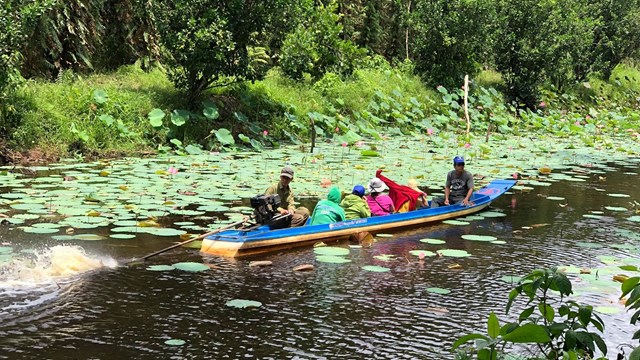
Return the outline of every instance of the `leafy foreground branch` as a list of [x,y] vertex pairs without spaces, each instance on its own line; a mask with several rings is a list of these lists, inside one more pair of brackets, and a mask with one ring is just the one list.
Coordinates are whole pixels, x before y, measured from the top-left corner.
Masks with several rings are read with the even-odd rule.
[[[593,359],[597,348],[606,357],[607,347],[600,334],[604,333],[604,324],[601,318],[593,312],[593,306],[583,305],[571,300],[564,299],[572,293],[572,284],[565,274],[556,268],[534,270],[524,278],[510,293],[505,309],[507,314],[517,298],[522,297],[527,299],[525,307],[520,313],[516,322],[507,323],[501,326],[495,312],[490,314],[487,325],[487,334],[474,333],[463,336],[454,343],[453,350],[458,350],[457,359],[468,358],[476,353],[478,360],[504,358],[513,344],[529,344],[538,355],[533,359]],[[640,288],[638,284],[640,278],[631,278],[623,284],[623,296],[630,292],[634,293],[626,304],[634,308],[640,308]],[[640,310],[632,318],[632,324],[640,315]],[[461,348],[462,345],[472,341],[474,345]],[[635,350],[629,359],[634,359]],[[640,336],[637,332],[634,339]]]

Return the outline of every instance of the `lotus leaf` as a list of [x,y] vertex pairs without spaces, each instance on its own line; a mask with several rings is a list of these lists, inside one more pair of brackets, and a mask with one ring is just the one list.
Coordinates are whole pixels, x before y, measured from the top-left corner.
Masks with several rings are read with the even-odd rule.
[[604,208],[611,211],[622,212],[628,211],[628,209],[624,207],[617,207],[611,206],[607,206]]
[[146,268],[146,270],[153,271],[165,271],[174,270],[175,268],[174,266],[168,265],[151,265]]
[[115,239],[131,239],[136,237],[136,235],[132,234],[112,234],[108,237]]
[[314,248],[314,253],[318,255],[323,255],[340,256],[344,256],[349,254],[349,250],[345,248],[337,247],[332,247],[326,246],[324,247],[318,247]]
[[186,343],[184,340],[178,339],[169,339],[171,340],[167,340],[164,342],[166,345],[175,346],[180,346],[185,344]]
[[420,257],[422,253],[422,256],[429,257],[436,256],[436,253],[431,251],[423,250],[412,250],[408,252],[412,255]]
[[549,200],[558,201],[562,201],[566,199],[563,197],[551,196],[547,196],[547,199]]
[[45,228],[24,227],[23,227],[22,230],[27,233],[42,234],[50,234],[59,232],[59,229]]
[[640,216],[632,216],[626,219],[629,221],[636,222],[640,222]]
[[346,263],[351,262],[351,260],[344,258],[340,256],[330,255],[321,255],[316,257],[316,260],[320,262],[331,263]]
[[391,261],[395,260],[395,255],[387,254],[381,254],[383,255],[378,255],[374,256],[375,259],[383,261]]
[[426,238],[422,239],[419,240],[419,241],[424,243],[437,245],[446,243],[446,241],[438,239]]
[[495,241],[498,239],[496,237],[485,235],[462,235],[461,237],[466,240],[477,241],[483,241],[490,242]]
[[191,272],[199,272],[211,269],[206,265],[201,263],[191,262],[179,262],[181,263],[176,263],[172,265],[174,268],[179,270]]
[[465,221],[455,220],[445,220],[441,223],[452,225],[459,225],[457,226],[469,225],[470,223]]
[[492,218],[499,217],[503,217],[508,216],[504,213],[500,212],[489,211],[487,212],[483,212],[479,214],[482,216]]
[[447,289],[436,287],[431,287],[426,289],[426,291],[430,293],[439,294],[445,295],[450,293],[452,291]]
[[607,196],[621,198],[627,198],[631,196],[627,194],[614,193],[610,193],[606,195],[609,195]]
[[243,308],[252,307],[258,307],[262,306],[262,303],[257,301],[238,299],[234,299],[226,302],[225,305],[229,307]]
[[583,214],[582,216],[586,218],[595,219],[601,219],[604,217],[600,215],[588,214]]
[[507,283],[512,284],[517,283],[522,279],[520,276],[510,275],[506,275],[501,277],[501,280]]
[[0,246],[0,254],[4,254],[11,253],[13,250],[13,248],[8,246]]
[[365,265],[367,266],[363,266],[362,269],[367,271],[374,272],[386,272],[390,271],[390,269],[385,267],[370,265]]
[[464,250],[452,249],[443,249],[441,250],[436,251],[443,256],[454,257],[468,257],[472,255],[468,253],[468,252]]
[[604,314],[617,314],[621,312],[622,312],[623,309],[617,307],[607,306],[598,306],[593,309],[593,310],[599,313]]

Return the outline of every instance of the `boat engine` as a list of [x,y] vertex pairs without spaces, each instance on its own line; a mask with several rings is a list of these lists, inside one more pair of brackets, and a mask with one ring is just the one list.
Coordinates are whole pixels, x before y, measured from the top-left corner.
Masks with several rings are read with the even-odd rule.
[[250,200],[251,207],[254,209],[254,214],[256,223],[261,224],[268,224],[275,216],[279,215],[278,208],[281,202],[280,197],[277,193],[272,195],[261,195],[253,197]]

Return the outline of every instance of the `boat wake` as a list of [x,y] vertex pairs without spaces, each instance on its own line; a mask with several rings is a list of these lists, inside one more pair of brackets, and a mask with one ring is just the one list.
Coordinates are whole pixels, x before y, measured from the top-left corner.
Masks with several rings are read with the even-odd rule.
[[47,249],[35,251],[31,254],[25,254],[25,256],[16,257],[7,265],[0,267],[0,288],[25,286],[27,287],[39,284],[56,282],[64,280],[89,271],[101,268],[114,268],[118,265],[116,260],[110,257],[100,257],[87,255],[83,248],[78,246],[62,245],[58,245]]

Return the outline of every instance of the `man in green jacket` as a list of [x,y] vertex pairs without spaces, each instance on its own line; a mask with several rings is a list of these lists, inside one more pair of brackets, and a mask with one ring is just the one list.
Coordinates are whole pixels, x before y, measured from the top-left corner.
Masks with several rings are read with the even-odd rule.
[[341,198],[341,191],[336,187],[332,187],[329,192],[326,200],[319,201],[315,208],[311,217],[310,225],[325,224],[332,223],[345,220],[345,212],[339,205]]
[[370,209],[367,203],[364,199],[365,192],[365,188],[361,185],[356,185],[353,189],[352,193],[346,196],[339,205],[345,210],[346,220],[350,220],[370,217],[371,213]]
[[295,227],[304,225],[309,217],[309,211],[307,208],[303,207],[296,208],[294,204],[295,202],[293,193],[289,185],[293,179],[294,175],[293,169],[286,165],[281,171],[279,182],[270,186],[265,192],[265,195],[269,195],[278,194],[281,201],[280,207],[278,209],[281,215],[285,215],[289,214],[292,215],[290,227]]

